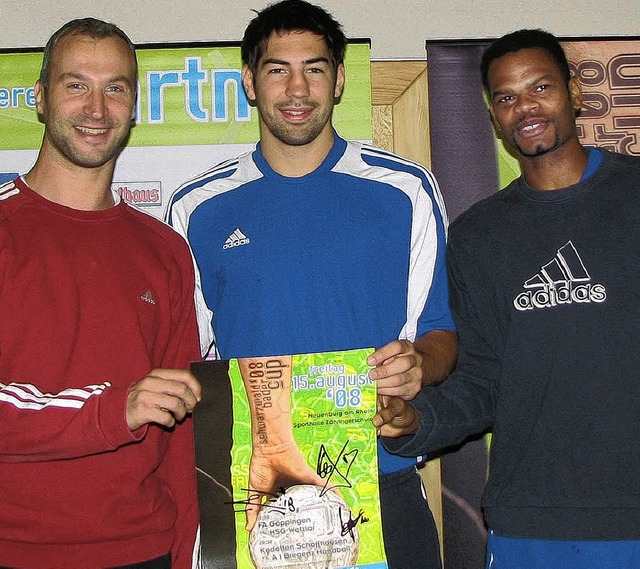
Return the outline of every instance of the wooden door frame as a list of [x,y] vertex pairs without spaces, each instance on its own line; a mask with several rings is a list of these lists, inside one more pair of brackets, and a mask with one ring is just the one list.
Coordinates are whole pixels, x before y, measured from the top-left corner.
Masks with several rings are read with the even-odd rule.
[[[431,158],[428,107],[427,61],[372,61],[371,66],[373,142],[376,146],[391,151],[429,167]],[[435,459],[427,462],[421,472],[426,488],[430,506],[438,531],[441,552],[443,556],[443,526],[440,459]]]

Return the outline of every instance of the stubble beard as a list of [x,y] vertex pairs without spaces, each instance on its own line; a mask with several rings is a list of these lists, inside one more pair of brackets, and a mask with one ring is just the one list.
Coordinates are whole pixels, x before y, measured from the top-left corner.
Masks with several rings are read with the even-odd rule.
[[507,142],[521,155],[526,158],[535,158],[547,154],[556,150],[566,144],[575,134],[575,128],[567,127],[566,134],[562,135],[564,129],[562,121],[558,122],[556,119],[548,119],[550,125],[555,128],[555,135],[552,145],[546,145],[543,141],[535,142],[532,149],[526,149],[520,144],[517,141],[516,135],[517,129],[513,130],[512,140]]
[[526,158],[531,158],[541,156],[553,151],[560,147],[563,144],[571,137],[568,136],[562,140],[560,138],[559,132],[557,128],[557,124],[551,120],[548,123],[556,125],[556,130],[554,139],[552,145],[545,145],[545,142],[539,141],[534,143],[533,149],[527,149],[517,142],[518,141],[514,133],[511,143],[512,147],[522,156]]
[[324,128],[324,124],[314,122],[313,124],[305,125],[306,128],[297,130],[294,128],[288,127],[284,125],[275,125],[270,129],[273,136],[275,137],[283,143],[292,146],[302,146],[310,143],[318,137]]
[[516,143],[514,145],[515,148],[520,155],[524,157],[529,158],[541,156],[550,152],[554,150],[559,146],[559,142],[557,136],[553,144],[549,147],[544,146],[541,142],[536,144],[532,150],[526,150],[520,145]]
[[[55,120],[49,125],[47,125],[47,137],[54,148],[71,163],[82,168],[97,168],[102,166],[109,162],[120,152],[129,133],[128,129],[117,137],[109,141],[106,145],[90,150],[82,150],[79,144],[74,143],[73,138],[73,133],[75,129],[72,121],[65,121]],[[111,123],[93,127],[95,128],[108,128],[118,132],[119,125]],[[85,121],[89,125],[91,121]]]
[[267,119],[262,121],[264,125],[274,137],[286,145],[293,146],[302,146],[313,142],[322,132],[331,118],[332,108],[326,111],[321,114],[317,114],[318,110],[318,106],[314,106],[313,114],[309,121],[304,124],[297,125],[288,123],[279,115],[280,109],[276,108],[273,113],[266,112],[266,108],[260,114]]

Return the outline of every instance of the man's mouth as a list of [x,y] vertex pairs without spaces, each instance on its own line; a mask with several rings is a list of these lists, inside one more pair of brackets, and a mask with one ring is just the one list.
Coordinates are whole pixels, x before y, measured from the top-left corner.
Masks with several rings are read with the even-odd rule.
[[312,114],[314,110],[313,106],[298,107],[290,106],[280,108],[280,112],[285,120],[293,124],[300,123],[305,123],[309,119]]
[[525,121],[523,121],[516,126],[516,132],[523,136],[534,136],[544,131],[549,121],[542,119],[528,119]]
[[109,129],[107,128],[93,128],[82,126],[76,126],[75,128],[81,132],[85,134],[92,135],[101,135],[106,133]]
[[535,124],[524,126],[522,129],[523,131],[528,132],[532,131],[540,125],[540,123],[535,123]]

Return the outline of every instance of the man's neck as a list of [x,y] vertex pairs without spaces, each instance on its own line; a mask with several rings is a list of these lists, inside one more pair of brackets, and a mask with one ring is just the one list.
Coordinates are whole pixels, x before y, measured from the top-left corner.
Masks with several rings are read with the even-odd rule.
[[333,129],[327,129],[312,141],[304,145],[291,145],[284,143],[269,133],[261,138],[261,148],[263,156],[271,168],[280,175],[287,177],[302,177],[316,170],[325,159],[333,147],[334,141]]
[[566,188],[578,183],[581,179],[586,167],[588,159],[588,151],[577,140],[573,142],[546,154],[534,157],[521,157],[520,163],[523,174],[528,184],[532,187],[539,190],[554,190]]
[[110,188],[115,161],[98,168],[90,168],[63,166],[41,154],[32,168],[24,177],[28,186],[43,197],[53,202],[73,209],[87,211],[108,209],[114,205],[114,199]]

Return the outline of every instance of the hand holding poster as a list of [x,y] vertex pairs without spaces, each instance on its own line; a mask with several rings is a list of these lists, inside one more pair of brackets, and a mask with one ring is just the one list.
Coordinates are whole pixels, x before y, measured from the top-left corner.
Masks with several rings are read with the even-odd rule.
[[193,369],[205,386],[203,400],[194,414],[202,535],[203,566],[208,567],[233,567],[253,569],[360,567],[383,569],[387,567],[382,541],[377,472],[376,433],[371,421],[376,411],[375,385],[368,377],[367,357],[373,349],[352,351],[194,363]]

